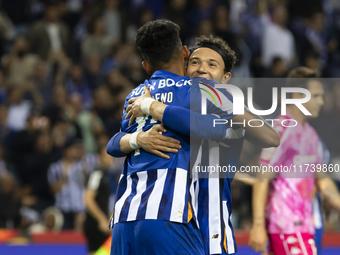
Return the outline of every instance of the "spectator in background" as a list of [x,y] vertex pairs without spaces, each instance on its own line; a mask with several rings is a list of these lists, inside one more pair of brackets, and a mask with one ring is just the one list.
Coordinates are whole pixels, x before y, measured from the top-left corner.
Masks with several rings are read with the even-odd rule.
[[[18,132],[13,135],[13,142],[11,145],[10,151],[11,161],[13,164],[17,173],[18,177],[21,182],[25,182],[26,178],[26,164],[25,166],[26,157],[30,155],[35,149],[36,140],[40,132],[48,132],[50,127],[48,119],[46,117],[42,117],[31,114],[27,119],[26,128]],[[20,160],[17,159],[20,158]]]
[[340,77],[340,53],[338,49],[339,47],[339,38],[338,40],[335,36],[331,36],[333,37],[329,38],[328,45],[328,56],[326,65],[324,69],[324,76],[327,77]]
[[40,222],[32,225],[28,230],[30,234],[41,234],[45,232],[53,231],[53,232],[57,233],[62,229],[64,222],[64,220],[62,212],[57,208],[52,206],[45,209],[41,215],[40,220]]
[[[32,83],[27,82],[25,87],[21,87],[11,88],[8,92],[8,106],[9,104],[7,123],[8,127],[16,131],[21,131],[25,129],[27,123],[26,121],[32,110],[34,105],[41,107],[43,102],[41,96]],[[33,102],[29,100],[25,100],[23,96],[25,92],[29,92],[33,98]]]
[[316,72],[321,73],[322,69],[322,65],[320,60],[319,55],[316,51],[312,50],[311,50],[305,54],[305,58],[304,60],[305,66],[312,69],[313,70],[318,71]]
[[18,227],[20,220],[20,205],[21,207],[20,198],[18,195],[18,188],[13,174],[6,170],[2,169],[0,172],[0,228],[4,228],[11,229]]
[[106,153],[106,147],[102,147],[99,151],[99,158],[100,164],[90,176],[85,194],[86,218],[84,225],[84,231],[88,241],[88,246],[89,254],[94,254],[105,241],[109,236],[111,232],[108,227],[109,217],[108,213],[110,209],[108,207],[109,203],[109,199],[111,191],[110,177],[108,171],[111,166],[112,161],[112,157]]
[[149,77],[143,69],[141,64],[142,62],[140,55],[134,52],[135,53],[130,54],[125,66],[122,71],[122,72],[126,78],[127,77],[132,84],[140,84],[144,82]]
[[48,181],[56,200],[55,206],[62,211],[64,218],[64,224],[63,229],[70,229],[81,230],[83,225],[85,205],[83,200],[84,190],[84,173],[82,166],[79,162],[82,156],[82,150],[83,150],[81,141],[77,140],[70,140],[64,145],[62,159],[55,163],[51,164],[48,170]]
[[8,88],[7,83],[4,76],[3,71],[0,70],[0,104],[2,104],[6,103],[7,95],[7,90]]
[[16,31],[14,26],[6,11],[4,9],[3,11],[1,0],[0,2],[0,58],[8,49],[8,44],[14,39],[16,35]]
[[31,77],[30,76],[30,81],[35,85],[44,102],[44,107],[45,107],[49,106],[52,102],[53,88],[52,72],[50,62],[39,59],[36,63],[33,68],[33,73]]
[[80,128],[82,135],[84,146],[86,152],[91,154],[97,151],[96,146],[96,137],[100,135],[100,134],[104,132],[104,127],[100,119],[94,111],[92,112],[83,110],[82,106],[83,104],[82,95],[74,93],[70,97],[70,103],[71,107],[69,109],[70,112],[68,114],[72,116],[72,120],[77,123]]
[[0,141],[1,139],[4,143],[5,148],[6,147],[10,147],[12,142],[15,131],[8,126],[7,123],[8,112],[8,108],[5,104],[1,104],[3,105],[0,105]]
[[105,0],[105,5],[103,13],[103,18],[105,26],[105,34],[114,41],[117,42],[122,42],[123,40],[124,29],[123,12],[119,7],[119,0]]
[[84,60],[88,58],[91,54],[97,54],[100,58],[102,60],[106,57],[108,56],[111,47],[113,42],[112,38],[106,35],[105,32],[105,24],[102,16],[98,16],[100,17],[96,17],[91,21],[90,22],[88,28],[90,34],[83,41],[81,47],[82,56]]
[[[103,123],[105,127],[106,132],[109,137],[111,137],[117,132],[119,132],[120,128],[120,119],[115,117],[116,113],[117,112],[119,107],[115,104],[112,96],[108,88],[108,87],[103,85],[96,90],[94,92],[94,109],[97,113]],[[122,113],[121,111],[120,114]]]
[[131,43],[125,43],[127,44],[119,45],[113,45],[111,51],[111,56],[104,61],[102,68],[102,74],[104,77],[108,75],[112,68],[113,69],[120,68],[122,69],[126,67],[128,59],[130,58],[126,57],[136,53],[135,49],[135,45]]
[[62,152],[67,140],[68,139],[73,136],[69,133],[70,127],[70,126],[68,122],[65,120],[58,120],[52,127],[52,135],[53,142],[55,149],[55,154],[57,159],[63,158],[62,157]]
[[69,28],[73,31],[78,22],[81,17],[82,8],[84,7],[84,1],[82,0],[61,0],[59,5],[61,18],[65,23],[69,25]]
[[[209,20],[212,16],[214,9],[214,1],[210,0],[196,0],[194,6],[191,11],[189,15],[189,27],[191,27],[193,29],[197,28],[197,24],[199,24],[204,20]],[[201,34],[200,34],[198,35],[203,35]]]
[[316,51],[319,56],[321,67],[326,63],[328,55],[327,54],[327,35],[325,30],[325,17],[323,12],[319,11],[316,11],[309,20],[310,25],[306,28],[305,32],[305,36],[307,40],[306,44],[305,44],[301,50],[304,57],[305,58],[306,58],[306,54],[310,52],[311,51]]
[[10,84],[14,86],[23,86],[30,77],[33,76],[34,68],[38,60],[37,56],[28,53],[29,46],[26,38],[22,37],[18,37],[15,41],[13,46],[9,54],[5,55],[2,60],[4,69],[8,75],[8,79]]
[[[282,78],[287,77],[288,70],[286,62],[281,58],[279,57],[274,57],[272,63],[270,73],[268,76],[272,78]],[[314,68],[313,70],[315,70]]]
[[169,19],[177,24],[181,27],[180,36],[182,42],[186,41],[189,33],[187,24],[188,0],[171,0],[173,1],[168,1],[168,5],[166,9],[165,16],[165,18]]
[[196,38],[198,35],[202,35],[209,36],[209,35],[214,34],[214,27],[213,23],[210,19],[206,19],[199,22],[198,27],[196,33],[190,38],[189,39],[186,44],[189,45],[194,45],[195,43]]
[[59,4],[53,3],[46,6],[45,14],[45,18],[34,23],[31,28],[29,33],[29,37],[31,52],[37,54],[40,58],[45,60],[49,58],[51,53],[55,52],[59,52],[63,51],[67,53],[69,41],[69,31],[67,25],[60,21],[60,11]]
[[34,150],[29,153],[24,160],[25,165],[24,178],[21,185],[26,188],[28,194],[25,194],[26,198],[30,198],[33,203],[28,205],[32,208],[39,212],[39,214],[43,212],[43,210],[50,206],[54,206],[54,198],[51,192],[47,179],[47,172],[49,167],[52,163],[56,161],[56,156],[53,150],[53,142],[51,136],[48,132],[40,132],[37,137],[34,146]]
[[73,64],[70,71],[70,76],[66,79],[65,83],[66,91],[67,89],[67,94],[70,95],[75,93],[79,93],[82,97],[83,100],[83,104],[82,108],[87,110],[91,108],[92,104],[92,98],[91,91],[89,87],[89,85],[85,77],[84,78],[83,70],[79,64]]
[[[241,15],[245,10],[246,12],[246,6],[247,8],[246,1],[244,0],[230,0],[229,2],[230,4],[230,8],[229,6],[230,12],[230,21],[232,25],[233,26],[237,26],[240,21]],[[264,0],[266,1],[268,0]]]
[[48,106],[44,108],[43,113],[43,115],[49,118],[52,127],[59,121],[63,120],[64,118],[64,109],[66,105],[67,101],[67,96],[66,89],[62,86],[56,86],[53,88],[53,92],[52,96],[53,100]]
[[269,68],[271,64],[274,57],[281,57],[285,61],[288,66],[292,65],[295,54],[295,43],[293,35],[287,28],[286,26],[288,15],[286,7],[282,6],[277,6],[273,11],[270,22],[269,17],[263,19],[267,19],[264,23],[264,32],[262,40],[262,64],[267,68]]
[[215,34],[220,37],[224,40],[226,41],[230,48],[237,51],[237,58],[239,59],[240,52],[239,51],[236,40],[236,36],[235,35],[230,29],[231,28],[229,20],[229,13],[227,7],[224,5],[218,5],[216,9],[213,16],[213,21]]
[[19,211],[21,206],[20,199],[18,191],[18,186],[16,182],[15,178],[13,174],[7,170],[6,164],[3,158],[3,151],[4,149],[2,144],[0,144],[0,228],[5,228],[12,229],[18,226],[20,222],[20,215]]
[[105,86],[107,86],[113,98],[114,106],[122,106],[123,103],[124,105],[125,99],[123,96],[128,95],[130,91],[134,88],[134,86],[122,73],[119,69],[111,69],[108,74],[105,81]]
[[136,37],[137,31],[137,29],[146,23],[152,20],[153,20],[154,15],[153,11],[149,8],[144,7],[140,7],[136,15],[136,22],[135,22],[127,27],[126,34],[126,41],[129,42],[134,42]]
[[89,87],[91,91],[92,92],[101,85],[102,80],[101,73],[101,65],[102,63],[100,58],[99,55],[95,54],[91,54],[87,57],[85,65],[85,69],[84,74],[85,72],[85,78],[88,82]]

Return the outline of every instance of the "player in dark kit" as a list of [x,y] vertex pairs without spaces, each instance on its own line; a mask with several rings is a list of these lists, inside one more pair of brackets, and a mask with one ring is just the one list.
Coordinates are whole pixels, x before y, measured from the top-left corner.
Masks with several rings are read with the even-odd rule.
[[99,158],[99,166],[90,175],[85,193],[86,219],[84,223],[84,230],[88,243],[89,254],[94,254],[98,249],[105,241],[110,235],[110,231],[107,226],[108,218],[107,214],[108,210],[108,204],[110,193],[110,177],[108,171],[111,165],[112,161],[112,157],[106,153],[105,147],[100,149]]

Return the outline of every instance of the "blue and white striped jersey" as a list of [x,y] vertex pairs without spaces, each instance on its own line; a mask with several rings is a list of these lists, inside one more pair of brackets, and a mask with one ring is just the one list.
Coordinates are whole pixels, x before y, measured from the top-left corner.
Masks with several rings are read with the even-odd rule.
[[[227,124],[227,134],[225,138],[221,140],[199,140],[192,136],[190,142],[193,149],[190,163],[193,174],[197,174],[198,180],[196,179],[198,185],[195,185],[195,192],[198,203],[194,206],[197,213],[198,220],[202,235],[206,254],[222,254],[223,248],[227,254],[233,254],[237,251],[233,228],[231,222],[232,205],[231,194],[231,183],[237,170],[245,136],[245,129],[235,125],[231,126],[229,121]],[[219,109],[208,109],[207,111],[211,113],[217,113],[219,117],[223,117],[224,114],[219,111],[226,111],[232,114],[232,106],[233,98],[228,94],[230,103],[226,100],[221,99],[223,106]],[[200,87],[211,94],[216,93],[220,94],[221,90],[204,87],[201,81]],[[198,112],[198,105],[193,104],[194,100],[191,96],[191,110]],[[214,108],[218,103],[209,105]],[[210,172],[213,168],[215,172]]]
[[[206,254],[222,254],[223,249],[229,254],[233,254],[237,252],[233,228],[231,222],[232,203],[231,196],[231,183],[235,174],[232,169],[236,170],[238,168],[239,160],[243,144],[245,132],[243,128],[237,128],[233,129],[229,125],[228,130],[228,137],[220,141],[208,140],[203,140],[197,151],[197,155],[192,155],[199,162],[198,169],[207,172],[198,174],[198,184],[196,187],[196,193],[198,198],[197,211],[197,215],[201,230]],[[216,175],[209,174],[208,169],[214,166],[216,170],[225,168],[225,172],[215,172]]]
[[100,163],[98,154],[94,154],[95,153],[91,154],[87,154],[82,157],[81,162],[84,170],[86,174],[87,175],[89,176],[95,169],[95,168],[99,167]]
[[64,212],[81,212],[85,210],[84,200],[83,197],[85,188],[84,177],[84,172],[81,163],[77,162],[73,163],[67,170],[65,167],[62,160],[59,160],[58,162],[51,164],[48,170],[48,181],[50,185],[51,185],[59,181],[63,178],[67,178],[67,182],[62,188],[60,192],[55,195],[55,204],[58,208]]
[[[197,214],[195,188],[188,170],[191,149],[189,136],[183,135],[169,128],[164,135],[172,137],[180,140],[182,148],[177,154],[168,154],[170,157],[169,161],[148,153],[142,149],[137,150],[128,156],[118,185],[113,219],[111,223],[130,221],[141,219],[152,219],[165,220],[182,223],[187,223],[191,216],[195,219]],[[189,109],[190,105],[190,97],[195,99],[195,104],[199,112],[201,108],[201,91],[199,86],[194,84],[203,79],[192,80],[192,85],[189,77],[184,77],[164,71],[157,71],[152,75],[151,79],[142,84],[134,90],[126,99],[125,110],[131,97],[140,96],[144,85],[149,86],[152,96],[166,104],[180,106]],[[145,116],[137,118],[133,124],[129,127],[128,122],[125,118],[125,111],[122,120],[122,131],[132,133],[138,131],[146,131],[153,125],[159,123],[150,116]],[[228,119],[234,116],[232,113],[232,96],[225,90],[219,95],[229,103],[218,106],[212,105],[214,104],[208,101],[208,113],[223,114],[223,116],[216,116],[220,118]],[[207,81],[212,87],[216,83]],[[172,121],[176,122],[176,118]]]

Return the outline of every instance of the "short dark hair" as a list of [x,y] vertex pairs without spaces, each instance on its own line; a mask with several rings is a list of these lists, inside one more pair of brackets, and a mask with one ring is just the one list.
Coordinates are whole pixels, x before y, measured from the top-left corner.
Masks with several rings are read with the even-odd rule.
[[207,36],[202,35],[196,38],[196,42],[194,46],[190,48],[190,53],[189,53],[191,56],[192,52],[197,48],[195,47],[200,47],[205,45],[209,45],[217,47],[225,53],[227,57],[227,63],[225,63],[225,67],[224,72],[231,72],[237,60],[236,54],[234,50],[232,50],[226,42],[221,38],[213,35]]
[[[307,88],[309,79],[316,79],[320,77],[319,73],[316,71],[307,67],[302,66],[292,70],[288,73],[287,80],[287,87],[302,87]],[[304,78],[305,79],[300,79],[300,78]]]
[[137,48],[140,52],[144,60],[149,63],[152,69],[161,69],[163,65],[168,63],[172,60],[179,56],[182,45],[179,35],[180,27],[176,24],[168,20],[157,20],[148,22],[137,30],[136,43]]
[[[288,87],[298,87],[308,89],[308,85],[310,80],[313,79],[318,79],[320,74],[316,71],[307,67],[302,66],[292,70],[288,73],[286,85]],[[286,98],[292,98],[293,93],[288,93]]]

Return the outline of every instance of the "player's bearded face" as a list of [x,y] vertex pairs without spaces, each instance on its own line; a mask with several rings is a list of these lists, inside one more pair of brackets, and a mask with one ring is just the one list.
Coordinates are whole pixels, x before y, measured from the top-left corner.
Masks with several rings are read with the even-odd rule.
[[308,88],[311,94],[311,99],[307,103],[303,104],[306,108],[312,115],[313,118],[318,117],[320,110],[324,103],[323,97],[324,93],[323,86],[319,81],[309,81]]
[[218,79],[225,78],[225,74],[224,70],[225,66],[222,57],[215,51],[209,48],[202,47],[194,51],[191,55],[188,62],[187,75],[192,78],[195,77],[199,77],[211,79]]

